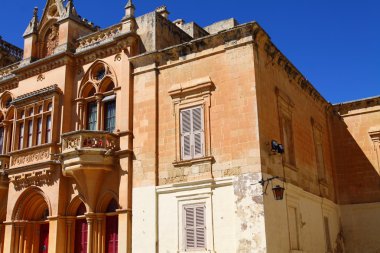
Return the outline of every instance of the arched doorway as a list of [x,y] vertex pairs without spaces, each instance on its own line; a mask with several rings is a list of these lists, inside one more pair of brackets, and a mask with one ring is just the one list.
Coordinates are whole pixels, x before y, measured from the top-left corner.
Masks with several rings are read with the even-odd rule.
[[118,215],[116,211],[119,207],[119,206],[115,199],[112,199],[109,204],[106,211],[106,224],[105,245],[105,252],[108,253],[117,253],[118,251]]
[[49,225],[48,216],[50,216],[51,210],[49,202],[45,194],[38,187],[32,187],[24,191],[19,198],[14,208],[12,216],[13,228],[12,252],[17,253],[33,252],[44,253],[48,253],[49,243]]
[[86,218],[85,219],[86,208],[82,201],[77,210],[75,226],[75,238],[74,243],[75,253],[87,253],[88,228]]

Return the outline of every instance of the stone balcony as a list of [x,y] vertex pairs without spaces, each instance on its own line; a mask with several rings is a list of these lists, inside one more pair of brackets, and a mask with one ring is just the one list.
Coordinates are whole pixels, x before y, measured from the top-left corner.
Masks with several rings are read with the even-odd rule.
[[84,130],[80,131],[70,132],[62,135],[62,155],[64,172],[68,172],[79,167],[88,166],[92,168],[98,167],[103,170],[111,169],[115,164],[115,157],[114,152],[119,150],[119,138],[117,135],[103,131],[91,131]]
[[66,176],[74,178],[78,186],[84,194],[90,207],[91,208],[95,206],[97,193],[101,187],[103,181],[107,173],[118,168],[118,157],[115,153],[120,150],[119,141],[119,136],[114,134],[103,131],[76,131],[74,132],[66,133],[62,135],[62,150],[61,154],[63,173]]

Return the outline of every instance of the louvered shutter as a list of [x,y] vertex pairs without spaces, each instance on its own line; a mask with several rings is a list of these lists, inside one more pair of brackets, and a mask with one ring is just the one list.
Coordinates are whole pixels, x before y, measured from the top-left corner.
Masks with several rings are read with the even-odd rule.
[[192,249],[196,247],[195,234],[195,211],[193,207],[189,207],[185,208],[185,233],[186,245],[186,249]]
[[193,158],[198,158],[203,156],[203,151],[204,145],[203,141],[204,139],[203,134],[204,136],[203,123],[203,112],[202,107],[196,107],[192,109],[192,122],[193,142]]
[[196,247],[199,248],[206,248],[206,238],[205,215],[205,207],[203,206],[199,206],[195,208],[196,210]]
[[181,127],[181,147],[182,159],[186,160],[187,159],[192,159],[191,152],[191,109],[186,109],[188,110],[182,110],[181,113],[180,123]]
[[184,208],[185,228],[184,227],[185,239],[185,245],[186,249],[206,249],[206,237],[205,214],[205,205],[197,205],[195,206],[189,206]]

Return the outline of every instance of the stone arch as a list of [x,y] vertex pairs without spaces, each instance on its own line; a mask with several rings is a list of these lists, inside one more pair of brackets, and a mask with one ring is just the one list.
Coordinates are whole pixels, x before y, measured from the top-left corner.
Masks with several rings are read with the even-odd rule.
[[108,77],[105,77],[102,81],[99,86],[99,92],[104,93],[110,91],[112,91],[115,87],[115,83],[114,83],[112,78]]
[[21,194],[16,203],[13,210],[12,216],[12,220],[18,220],[37,221],[41,220],[44,216],[51,216],[52,212],[51,205],[49,200],[45,193],[38,187],[33,186],[28,188]]
[[5,114],[5,119],[8,120],[12,120],[14,117],[14,106],[12,106],[9,108],[8,109]]
[[1,109],[6,110],[12,105],[8,104],[14,99],[14,97],[12,93],[8,91],[5,91],[5,92],[1,94],[0,99],[0,103]]
[[80,98],[84,98],[89,97],[92,92],[91,90],[94,89],[94,95],[97,91],[97,88],[92,82],[88,82],[84,84],[81,88],[80,93],[79,91],[79,96]]
[[51,18],[43,27],[42,26],[39,35],[39,57],[42,58],[50,55],[53,54],[54,50],[58,45],[59,37],[59,28],[57,24],[56,23],[57,20],[55,18]]
[[[99,199],[98,203],[96,207],[96,212],[99,213],[105,213],[109,204],[110,204],[112,200],[115,200],[117,204],[118,202],[119,203],[117,194],[111,191],[105,191],[107,192],[103,193]],[[120,205],[118,204],[119,209],[120,207]]]
[[77,197],[74,197],[68,206],[66,211],[66,215],[69,216],[76,216],[77,211],[79,207],[82,203],[85,205],[87,211],[88,210],[89,210],[87,205],[86,205],[85,201],[83,201],[83,197],[79,195],[75,196]]
[[[96,92],[100,92],[100,89],[103,83],[107,83],[113,82],[114,86],[118,88],[118,83],[116,75],[114,70],[109,64],[102,60],[96,60],[95,62],[91,64],[91,65],[84,75],[81,82],[79,89],[78,95],[81,96],[84,88],[83,87],[89,83],[92,83],[96,88]],[[103,69],[105,73],[100,76],[99,77],[98,73],[102,72]]]

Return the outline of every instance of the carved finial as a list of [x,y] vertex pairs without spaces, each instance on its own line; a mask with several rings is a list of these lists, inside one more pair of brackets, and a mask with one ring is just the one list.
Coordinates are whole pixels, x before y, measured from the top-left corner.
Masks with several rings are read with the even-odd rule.
[[38,7],[34,7],[33,14],[33,16],[31,20],[28,25],[27,29],[26,30],[24,33],[24,37],[32,34],[37,33],[38,23]]
[[33,16],[33,17],[37,18],[38,12],[38,7],[34,7]]
[[135,13],[135,7],[133,3],[132,4],[132,0],[128,0],[128,1],[125,7],[125,15],[123,19],[123,20],[129,18],[133,18]]
[[68,0],[68,1],[65,8],[64,15],[60,18],[63,19],[68,18],[72,18],[79,19],[79,17],[74,5],[73,0]]

